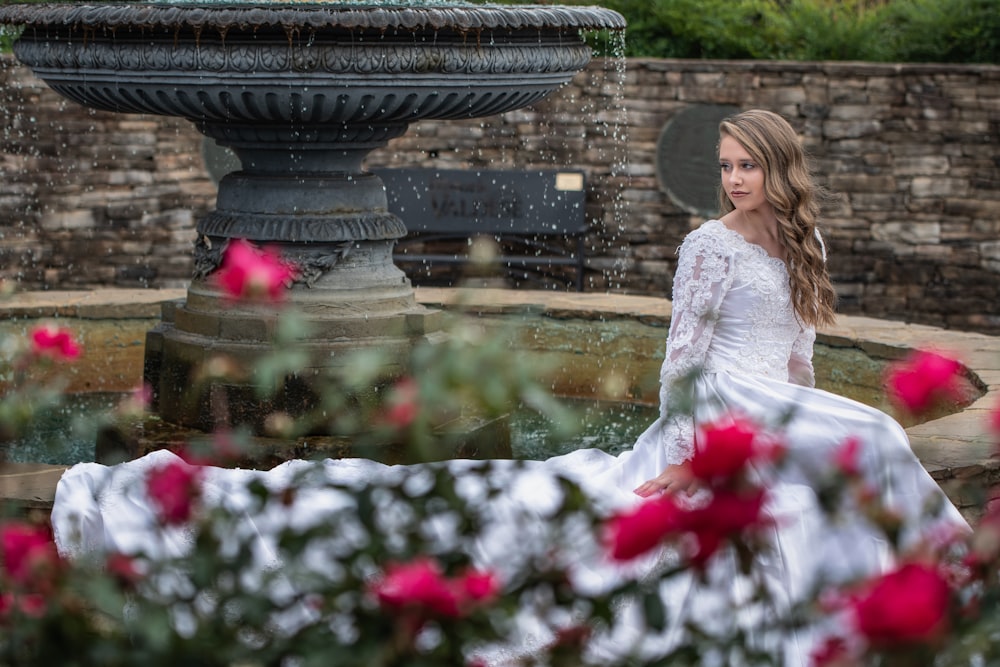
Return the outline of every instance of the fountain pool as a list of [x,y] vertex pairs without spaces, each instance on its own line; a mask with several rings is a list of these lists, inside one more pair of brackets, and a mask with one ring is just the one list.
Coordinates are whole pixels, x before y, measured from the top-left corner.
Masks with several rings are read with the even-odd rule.
[[[465,310],[485,320],[511,318],[535,323],[519,328],[518,352],[552,359],[562,371],[553,379],[555,393],[587,402],[599,401],[637,405],[636,411],[611,410],[610,417],[624,422],[621,441],[628,442],[627,430],[644,428],[656,401],[657,375],[670,316],[670,303],[660,298],[609,294],[535,292],[491,289],[467,290],[416,288],[417,302],[450,312],[459,301]],[[986,417],[1000,402],[1000,338],[862,317],[840,316],[836,325],[819,331],[816,358],[818,384],[831,390],[850,393],[860,400],[881,400],[881,368],[914,347],[932,346],[957,353],[967,368],[968,405],[907,428],[913,448],[927,469],[970,520],[975,520],[982,508],[982,494],[1000,483],[1000,466],[994,454],[996,445],[986,426]],[[20,293],[0,303],[0,334],[23,333],[41,321],[56,321],[75,330],[84,344],[84,355],[65,370],[71,393],[92,394],[93,399],[129,391],[141,381],[145,333],[159,318],[161,303],[184,298],[184,290],[110,290]],[[64,464],[7,463],[0,466],[0,496],[22,508],[49,508]],[[591,432],[607,433],[600,425]]]
[[[623,437],[607,447],[621,447],[656,411],[659,366],[670,315],[670,303],[660,298],[579,293],[572,294],[491,289],[450,289],[416,288],[418,302],[453,316],[459,302],[465,317],[475,317],[485,325],[497,328],[517,322],[511,346],[520,355],[534,355],[556,369],[552,379],[553,393],[587,404],[610,406],[610,410],[594,410],[593,435],[607,434],[607,418],[620,422]],[[819,332],[815,356],[818,385],[888,411],[881,384],[884,365],[914,347],[928,345],[955,350],[967,360],[967,402],[952,413],[938,415],[923,424],[907,424],[916,448],[921,448],[928,466],[938,460],[950,468],[958,458],[987,459],[986,439],[976,421],[993,400],[992,385],[1000,363],[1000,341],[992,337],[843,315],[836,326]],[[161,304],[182,298],[183,290],[109,290],[20,293],[0,304],[0,334],[22,334],[38,322],[54,320],[75,329],[86,350],[79,361],[64,368],[69,392],[98,403],[132,389],[141,382],[145,333],[158,320]],[[966,442],[967,452],[940,457],[944,440]],[[594,445],[593,438],[586,434],[580,444]]]

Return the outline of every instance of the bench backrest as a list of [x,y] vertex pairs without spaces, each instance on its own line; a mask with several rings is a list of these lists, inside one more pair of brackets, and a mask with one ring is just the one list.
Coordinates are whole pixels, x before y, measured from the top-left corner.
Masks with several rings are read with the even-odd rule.
[[411,233],[578,236],[586,232],[584,172],[576,170],[451,170],[427,168],[378,168],[372,170],[385,182],[389,211],[399,216]]

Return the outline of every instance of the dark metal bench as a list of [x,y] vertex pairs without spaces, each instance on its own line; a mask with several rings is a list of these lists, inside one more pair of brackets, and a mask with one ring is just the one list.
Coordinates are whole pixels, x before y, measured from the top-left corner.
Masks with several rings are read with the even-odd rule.
[[[562,266],[571,268],[573,287],[582,292],[585,261],[584,237],[588,229],[585,211],[585,174],[578,170],[450,170],[427,168],[381,168],[372,170],[385,182],[389,209],[403,220],[409,233],[396,247],[394,259],[398,265],[420,263],[424,266],[469,264],[470,239],[480,236],[493,237],[501,250],[497,262],[508,269],[536,274],[552,267]],[[418,275],[409,271],[416,284],[421,282]]]

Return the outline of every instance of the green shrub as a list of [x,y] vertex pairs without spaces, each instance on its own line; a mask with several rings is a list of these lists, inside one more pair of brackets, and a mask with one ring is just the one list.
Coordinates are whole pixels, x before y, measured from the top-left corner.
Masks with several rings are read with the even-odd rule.
[[625,55],[632,57],[788,60],[847,60],[901,62],[998,63],[1000,52],[1000,0],[552,0],[553,4],[598,4],[620,12],[627,20]]
[[887,5],[884,14],[885,33],[890,42],[894,60],[905,62],[1000,63],[1000,3],[996,0],[907,0]]

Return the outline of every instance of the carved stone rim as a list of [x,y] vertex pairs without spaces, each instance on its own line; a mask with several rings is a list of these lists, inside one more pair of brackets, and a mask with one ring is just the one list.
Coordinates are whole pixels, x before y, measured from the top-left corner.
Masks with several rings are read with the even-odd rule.
[[264,4],[239,6],[210,6],[193,3],[173,4],[117,4],[95,5],[65,4],[13,4],[0,6],[0,24],[24,25],[28,27],[79,28],[89,30],[129,28],[179,28],[229,30],[252,29],[267,26],[286,29],[320,29],[335,28],[358,29],[448,29],[473,31],[488,29],[536,29],[625,30],[626,22],[618,12],[601,7],[587,6],[532,5],[486,6],[462,3],[422,6],[365,5],[313,3]]

